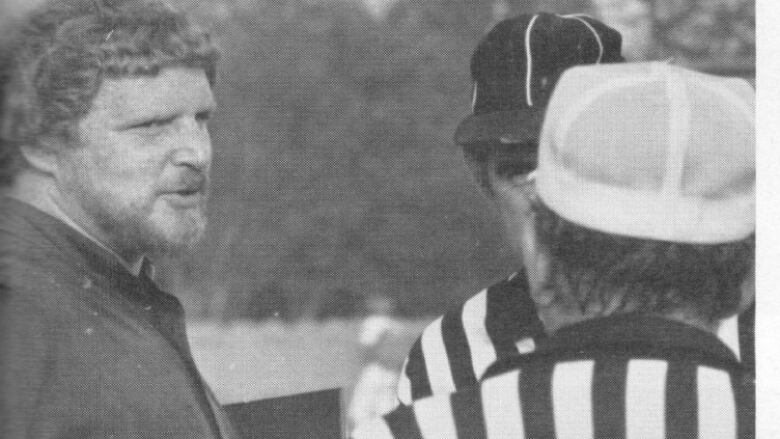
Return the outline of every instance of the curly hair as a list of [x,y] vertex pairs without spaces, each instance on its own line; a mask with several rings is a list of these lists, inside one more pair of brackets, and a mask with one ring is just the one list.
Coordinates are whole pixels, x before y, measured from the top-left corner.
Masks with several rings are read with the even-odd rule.
[[633,312],[663,316],[675,313],[683,313],[711,323],[737,313],[742,296],[741,287],[753,266],[755,251],[755,234],[741,241],[710,245],[692,244],[641,239],[604,233],[583,227],[566,220],[539,201],[534,206],[537,222],[537,234],[541,243],[549,249],[554,273],[556,290],[573,296],[583,311],[612,309],[616,312]]
[[37,146],[43,136],[72,139],[76,122],[88,113],[104,78],[115,78],[140,75],[155,76],[163,68],[169,66],[203,67],[213,87],[219,51],[209,35],[191,23],[185,14],[177,11],[161,0],[51,0],[31,13],[16,26],[6,49],[0,80],[3,89],[0,100],[0,184],[10,184],[23,162],[19,150],[22,145]]

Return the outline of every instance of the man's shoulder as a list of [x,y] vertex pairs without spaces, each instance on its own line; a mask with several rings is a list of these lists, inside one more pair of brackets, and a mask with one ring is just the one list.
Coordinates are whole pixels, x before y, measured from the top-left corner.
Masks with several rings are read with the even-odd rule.
[[84,314],[87,305],[83,298],[84,294],[81,290],[88,286],[89,281],[85,280],[79,285],[76,273],[71,271],[66,274],[57,270],[50,270],[51,266],[42,268],[29,265],[26,261],[15,259],[0,260],[0,271],[2,275],[0,282],[0,305],[4,320],[16,322],[12,325],[23,328],[32,325],[41,325],[54,328],[79,321]]
[[465,301],[453,307],[426,327],[411,348],[405,362],[399,383],[399,400],[405,404],[432,394],[448,393],[477,382],[486,368],[498,358],[518,353],[518,342],[526,342],[530,346],[534,345],[533,341],[540,332],[540,325],[535,307],[530,297],[524,273],[517,273],[482,290]]
[[3,208],[0,212],[0,267],[3,271],[2,274],[8,271],[15,273],[19,270],[25,271],[45,267],[56,261],[63,261],[67,259],[61,256],[59,250],[52,240],[47,238],[46,226],[54,222],[53,218],[22,202],[6,197],[0,199],[3,203]]
[[520,371],[507,372],[479,383],[476,382],[452,392],[434,394],[397,407],[380,418],[372,419],[357,426],[352,436],[356,439],[399,439],[415,437],[426,437],[430,434],[453,439],[479,437],[487,437],[488,430],[498,437],[526,437],[523,432],[521,403],[519,397]]
[[510,320],[518,320],[517,311],[530,308],[536,312],[530,297],[524,273],[517,272],[481,290],[476,294],[461,302],[451,307],[443,314],[430,323],[424,330],[423,334],[441,330],[444,337],[453,333],[453,325],[442,325],[443,321],[454,320],[478,323],[490,318],[496,326],[502,326]]
[[8,198],[3,198],[5,208],[0,214],[0,283],[12,294],[21,294],[32,297],[39,296],[49,297],[48,291],[58,291],[57,296],[67,296],[67,291],[77,291],[83,288],[85,282],[85,267],[80,258],[75,257],[77,252],[72,248],[68,249],[67,243],[73,244],[67,234],[67,226],[54,218],[23,202]]
[[[50,326],[62,325],[69,321],[77,321],[83,313],[85,292],[94,284],[80,267],[70,258],[56,247],[42,239],[34,239],[34,234],[26,235],[13,235],[13,229],[0,229],[0,305],[5,315],[28,316],[40,316],[40,319],[30,319],[29,324],[37,322]],[[13,319],[16,325],[22,327],[29,326],[24,319]],[[33,236],[29,240],[25,236]]]
[[[78,290],[81,286],[77,280],[84,278],[79,269],[68,262],[67,258],[57,252],[56,248],[37,246],[25,246],[26,242],[20,241],[0,239],[3,245],[0,249],[0,283],[11,297],[22,295],[29,298],[38,297],[42,298],[62,299],[68,296],[66,292]],[[58,294],[48,294],[55,290]],[[0,231],[0,238],[4,237]]]

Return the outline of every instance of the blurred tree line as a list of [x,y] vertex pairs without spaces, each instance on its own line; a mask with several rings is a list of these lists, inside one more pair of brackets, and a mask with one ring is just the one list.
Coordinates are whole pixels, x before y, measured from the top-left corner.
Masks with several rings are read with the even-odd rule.
[[501,236],[501,226],[488,203],[472,183],[451,137],[457,123],[470,111],[469,58],[481,35],[500,19],[516,14],[539,11],[592,13],[623,30],[643,30],[630,20],[640,20],[648,31],[631,50],[636,59],[669,56],[698,65],[740,67],[736,70],[749,76],[754,66],[754,1],[608,0],[437,0],[388,2],[380,15],[357,0],[179,0],[213,30],[224,50],[217,95],[221,110],[212,125],[215,155],[209,232],[206,241],[187,261],[165,265],[163,282],[184,299],[191,311],[212,317],[291,318],[360,314],[368,297],[386,296],[395,300],[401,315],[435,314],[514,270],[516,263]]

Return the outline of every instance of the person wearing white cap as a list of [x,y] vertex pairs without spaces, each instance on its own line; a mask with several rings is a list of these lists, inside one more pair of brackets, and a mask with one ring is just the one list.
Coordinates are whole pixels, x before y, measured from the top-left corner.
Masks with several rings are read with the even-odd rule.
[[745,81],[713,77],[659,62],[575,67],[564,73],[553,94],[544,119],[534,191],[517,192],[531,207],[533,214],[522,222],[523,259],[531,294],[548,337],[531,352],[501,359],[489,367],[480,384],[450,394],[421,399],[357,428],[354,438],[363,438],[746,438],[754,435],[754,394],[742,383],[744,370],[732,351],[715,334],[722,320],[738,313],[753,302],[753,289],[742,287],[753,269],[755,242],[755,156],[754,91]]

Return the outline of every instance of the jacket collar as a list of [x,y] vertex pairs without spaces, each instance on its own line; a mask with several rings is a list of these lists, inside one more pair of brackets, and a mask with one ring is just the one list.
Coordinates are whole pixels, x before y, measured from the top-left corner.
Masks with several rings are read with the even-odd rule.
[[534,352],[502,358],[490,366],[483,375],[482,379],[520,368],[529,362],[539,361],[553,363],[573,360],[603,358],[640,358],[691,362],[731,371],[741,370],[741,366],[732,351],[714,335],[690,325],[658,317],[629,314],[594,319],[564,327],[547,339],[541,341]]
[[589,320],[565,327],[556,332],[548,341],[539,347],[539,353],[549,352],[574,354],[578,353],[603,351],[610,352],[623,352],[627,354],[664,357],[669,356],[685,356],[695,360],[704,360],[719,363],[737,363],[737,359],[731,350],[713,334],[688,324],[659,317],[634,314],[627,314]]
[[136,283],[139,275],[151,275],[152,267],[148,260],[144,258],[132,266],[124,261],[115,253],[99,243],[78,228],[29,204],[10,197],[3,197],[1,201],[4,207],[0,227],[0,231],[5,231],[18,239],[29,242],[34,245],[40,242],[41,237],[62,251],[63,256],[69,258],[68,262],[82,265],[91,272],[102,274],[116,282],[125,283]]

